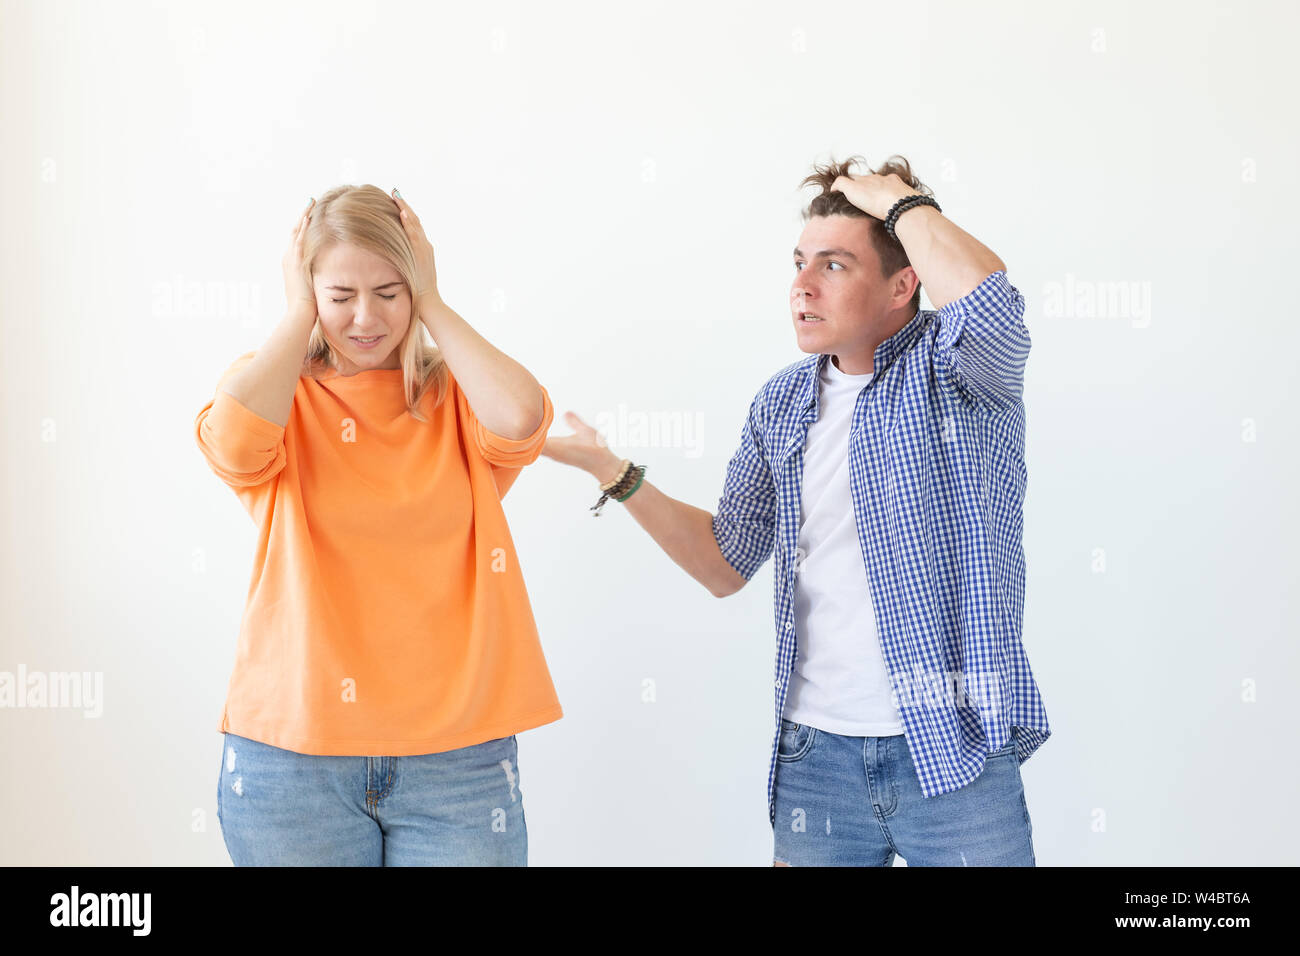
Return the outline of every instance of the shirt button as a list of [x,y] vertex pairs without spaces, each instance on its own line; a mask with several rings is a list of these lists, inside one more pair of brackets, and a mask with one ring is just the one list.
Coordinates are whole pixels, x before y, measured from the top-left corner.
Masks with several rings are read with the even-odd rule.
[[791,630],[793,626],[792,623],[788,623],[784,626],[786,630]]

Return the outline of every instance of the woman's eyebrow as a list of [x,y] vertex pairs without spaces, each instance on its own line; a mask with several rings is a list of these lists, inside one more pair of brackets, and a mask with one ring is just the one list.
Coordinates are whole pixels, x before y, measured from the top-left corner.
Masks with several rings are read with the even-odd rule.
[[[356,292],[355,288],[337,285],[330,285],[323,287],[327,290],[332,290],[352,292]],[[372,291],[378,291],[389,288],[396,285],[402,285],[405,283],[401,280],[397,280],[374,288]]]

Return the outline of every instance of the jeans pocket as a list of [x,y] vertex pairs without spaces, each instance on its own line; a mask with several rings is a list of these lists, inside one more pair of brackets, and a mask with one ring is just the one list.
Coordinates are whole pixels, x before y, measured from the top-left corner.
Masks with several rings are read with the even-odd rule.
[[801,759],[807,754],[811,747],[816,734],[816,729],[811,726],[790,721],[783,718],[778,738],[777,757],[779,761],[788,763]]
[[986,752],[986,759],[991,759],[997,757],[1001,757],[1016,754],[1016,749],[1015,736],[1013,731],[1009,736],[1006,742],[999,748],[995,751],[990,751]]

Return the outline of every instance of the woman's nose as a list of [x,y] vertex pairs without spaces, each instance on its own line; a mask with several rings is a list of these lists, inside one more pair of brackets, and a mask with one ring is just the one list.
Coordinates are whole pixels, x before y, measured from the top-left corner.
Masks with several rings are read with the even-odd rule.
[[379,320],[375,312],[371,307],[365,306],[359,306],[354,314],[354,326],[360,329],[367,329],[378,326],[382,324]]

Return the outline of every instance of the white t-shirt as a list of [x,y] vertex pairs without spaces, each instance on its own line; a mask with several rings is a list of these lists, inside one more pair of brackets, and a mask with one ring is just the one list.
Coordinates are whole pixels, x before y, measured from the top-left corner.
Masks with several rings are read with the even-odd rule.
[[881,648],[850,491],[848,450],[851,424],[860,390],[872,380],[874,373],[848,375],[827,358],[819,380],[819,418],[807,428],[803,459],[798,566],[795,576],[794,601],[797,652],[784,709],[786,719],[846,736],[891,736],[905,732],[891,698],[890,681]]

